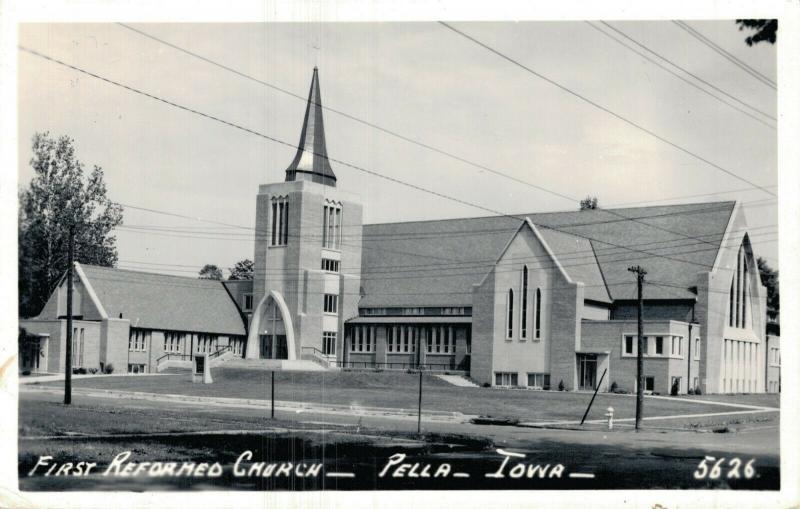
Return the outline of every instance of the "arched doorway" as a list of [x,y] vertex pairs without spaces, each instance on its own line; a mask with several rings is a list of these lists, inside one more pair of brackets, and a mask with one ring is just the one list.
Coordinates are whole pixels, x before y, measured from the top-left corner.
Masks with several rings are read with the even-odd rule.
[[255,310],[251,321],[245,358],[252,359],[275,359],[296,360],[295,340],[291,316],[283,298],[279,292],[273,290],[262,298]]

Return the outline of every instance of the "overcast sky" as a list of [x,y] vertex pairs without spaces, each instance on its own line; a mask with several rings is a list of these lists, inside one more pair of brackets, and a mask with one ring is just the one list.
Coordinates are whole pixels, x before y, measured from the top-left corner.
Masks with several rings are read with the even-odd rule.
[[[757,252],[777,265],[777,200],[750,186],[634,128],[435,23],[291,24],[138,24],[134,27],[305,98],[314,65],[319,65],[322,104],[476,163],[574,198],[570,201],[520,184],[392,136],[332,112],[324,113],[329,156],[506,214],[577,209],[579,198],[595,194],[603,207],[639,202],[658,204],[736,199],[743,202]],[[253,227],[258,184],[282,181],[294,149],[132,93],[21,51],[19,58],[19,186],[26,187],[32,175],[29,165],[31,135],[39,130],[74,137],[82,162],[104,167],[110,198],[122,203]],[[581,22],[457,23],[453,25],[539,73],[759,186],[777,186],[777,132],[700,92]],[[20,25],[19,44],[108,78],[295,145],[298,141],[305,102],[201,61],[115,24]],[[126,208],[125,227],[117,232],[120,267],[192,276],[206,262],[227,268],[242,258],[253,258],[253,239],[219,234],[243,231]],[[673,24],[672,22],[612,22],[614,27],[725,92],[776,118],[776,93]],[[487,215],[488,211],[445,200],[333,163],[339,187],[362,196],[366,223]],[[690,26],[769,78],[776,81],[776,48],[765,42],[749,48],[733,21],[692,21]],[[729,98],[724,99],[742,109],[753,111]]]

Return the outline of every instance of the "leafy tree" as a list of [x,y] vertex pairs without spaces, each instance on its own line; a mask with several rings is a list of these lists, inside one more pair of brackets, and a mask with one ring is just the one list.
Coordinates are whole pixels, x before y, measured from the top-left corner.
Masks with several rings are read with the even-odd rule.
[[779,271],[772,269],[764,258],[758,257],[757,259],[757,263],[762,284],[767,288],[767,307],[770,314],[774,315],[778,313],[780,305],[779,296]]
[[746,38],[745,41],[749,47],[762,41],[766,41],[775,44],[777,35],[778,23],[778,19],[737,19],[736,23],[741,31],[746,28],[749,30],[756,30],[755,34]]
[[75,262],[112,267],[117,263],[116,237],[110,232],[122,223],[122,207],[108,199],[103,169],[95,165],[86,178],[83,164],[76,158],[74,140],[66,136],[55,138],[46,132],[35,134],[32,139],[33,156],[29,162],[35,174],[27,189],[21,191],[19,197],[18,242],[18,280],[19,292],[18,311],[23,318],[37,315],[67,269],[69,230],[73,226],[75,238]]
[[592,196],[588,196],[582,200],[581,199],[580,206],[580,210],[590,210],[597,209],[598,205],[598,201],[597,197]]
[[238,262],[233,267],[229,268],[230,274],[229,280],[252,280],[254,276],[254,264],[252,260],[249,259],[245,259]]
[[222,270],[216,265],[212,264],[206,264],[199,272],[199,279],[222,280],[223,276]]

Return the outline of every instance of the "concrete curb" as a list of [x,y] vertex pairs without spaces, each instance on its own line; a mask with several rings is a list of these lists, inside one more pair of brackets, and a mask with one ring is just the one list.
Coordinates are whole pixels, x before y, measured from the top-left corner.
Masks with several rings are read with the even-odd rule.
[[[243,407],[270,408],[271,400],[238,398],[229,398],[155,393],[101,389],[73,388],[73,393],[88,396],[157,401],[171,401],[183,403],[205,403],[211,405]],[[346,413],[352,415],[379,415],[388,416],[417,417],[417,411],[412,409],[329,404],[276,400],[275,405],[276,410],[317,413]],[[472,416],[468,416],[458,412],[452,412],[423,409],[422,417],[427,420],[433,420],[467,422]],[[48,386],[27,386],[23,390],[34,392],[51,392],[60,393],[61,389]]]

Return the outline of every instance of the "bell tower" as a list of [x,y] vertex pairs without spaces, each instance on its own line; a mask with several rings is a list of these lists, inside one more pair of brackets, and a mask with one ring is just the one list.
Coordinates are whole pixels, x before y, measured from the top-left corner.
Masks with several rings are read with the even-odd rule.
[[362,228],[362,206],[358,197],[337,188],[337,180],[327,155],[318,69],[314,67],[297,153],[287,168],[284,182],[260,185],[257,199],[253,294],[255,308],[251,318],[245,358],[279,359],[288,361],[318,357],[334,360],[343,358],[344,322],[358,315],[361,262]]

